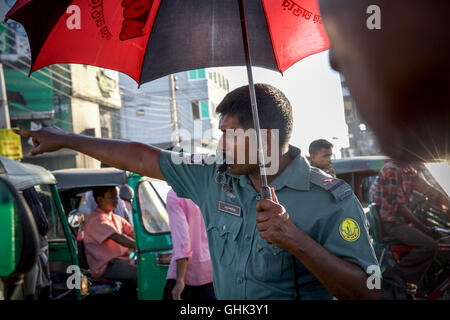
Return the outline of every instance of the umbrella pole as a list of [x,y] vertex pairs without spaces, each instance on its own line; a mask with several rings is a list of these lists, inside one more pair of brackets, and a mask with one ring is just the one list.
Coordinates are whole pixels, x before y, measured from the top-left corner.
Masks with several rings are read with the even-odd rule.
[[258,160],[260,171],[262,185],[260,193],[263,199],[272,199],[270,190],[268,185],[263,151],[261,143],[261,134],[256,95],[253,78],[252,70],[252,66],[249,43],[248,38],[247,26],[245,16],[245,12],[243,0],[238,0],[239,4],[240,17],[242,34],[243,41],[243,45],[245,53],[246,63],[249,86],[251,105],[252,113],[253,115],[254,127],[256,131],[257,144],[258,156]]

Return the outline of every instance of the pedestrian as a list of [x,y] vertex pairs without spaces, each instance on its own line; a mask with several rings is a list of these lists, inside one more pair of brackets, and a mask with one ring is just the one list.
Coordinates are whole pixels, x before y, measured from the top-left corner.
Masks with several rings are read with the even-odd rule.
[[164,292],[164,300],[208,301],[215,300],[213,284],[212,269],[211,260],[207,240],[206,231],[200,208],[189,199],[178,197],[172,189],[168,192],[166,203],[173,243],[172,256],[167,276],[167,283]]
[[309,147],[310,161],[311,166],[315,167],[322,170],[327,173],[336,178],[336,175],[331,161],[333,153],[333,144],[325,139],[319,139],[312,141]]
[[[267,138],[262,144],[266,155],[272,157],[267,166],[272,173],[267,176],[269,184],[273,189],[273,200],[260,199],[261,183],[259,164],[253,162],[255,149],[250,147],[253,137],[244,133],[253,130],[250,96],[248,85],[232,90],[215,109],[220,116],[219,128],[223,133],[217,150],[229,164],[216,163],[213,156],[198,157],[171,152],[140,143],[97,138],[68,133],[56,128],[45,128],[35,131],[19,130],[23,136],[32,137],[35,145],[31,155],[57,150],[63,147],[77,150],[112,166],[147,176],[167,181],[179,197],[189,198],[200,207],[205,222],[212,263],[214,288],[217,299],[294,299],[299,297],[306,299],[375,299],[379,297],[379,289],[369,289],[367,281],[378,264],[369,236],[366,218],[359,202],[348,184],[341,180],[333,178],[310,166],[299,149],[289,144],[293,125],[291,104],[280,90],[265,84],[255,84],[261,128],[267,130]],[[238,159],[238,163],[233,163],[233,158]],[[238,153],[244,156],[233,157]]]

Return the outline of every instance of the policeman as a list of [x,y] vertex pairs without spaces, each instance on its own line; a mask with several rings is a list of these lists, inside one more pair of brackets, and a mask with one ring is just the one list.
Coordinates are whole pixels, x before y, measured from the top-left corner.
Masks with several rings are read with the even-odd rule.
[[[277,88],[257,83],[256,90],[261,126],[271,131],[264,146],[271,160],[266,163],[275,171],[267,177],[274,194],[273,200],[262,200],[259,193],[261,186],[258,165],[250,160],[252,154],[250,146],[252,138],[247,135],[238,135],[231,139],[225,139],[225,133],[251,128],[252,120],[248,86],[241,87],[229,93],[216,109],[221,116],[219,127],[224,133],[218,147],[229,166],[217,164],[214,157],[182,156],[176,153],[137,143],[102,139],[65,133],[55,128],[32,131],[21,130],[21,135],[32,137],[36,147],[31,154],[54,150],[64,147],[75,149],[111,165],[147,176],[167,180],[178,195],[192,199],[200,208],[204,216],[212,262],[214,289],[218,299],[293,299],[300,294],[301,299],[329,299],[333,296],[339,299],[369,299],[378,298],[379,290],[372,290],[366,285],[369,277],[367,271],[378,265],[369,237],[365,217],[358,201],[347,184],[311,167],[297,148],[289,145],[292,128],[292,111],[290,103]],[[244,163],[235,163],[229,160],[239,159],[238,153],[245,150]],[[275,153],[268,147],[279,142],[279,151]],[[278,132],[279,140],[272,139],[272,132]]]
[[331,176],[336,177],[336,175],[331,161],[333,153],[333,147],[334,147],[332,143],[324,139],[319,139],[312,141],[309,147],[310,161],[311,166],[318,168],[331,175]]

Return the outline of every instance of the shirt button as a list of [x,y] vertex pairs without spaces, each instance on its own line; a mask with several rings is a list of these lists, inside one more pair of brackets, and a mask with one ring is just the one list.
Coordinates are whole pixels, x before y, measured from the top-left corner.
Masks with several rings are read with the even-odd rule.
[[226,225],[223,225],[222,228],[222,230],[226,230]]
[[251,240],[251,236],[250,235],[246,235],[245,238],[245,240],[250,241]]
[[238,279],[237,277],[237,282],[238,284],[242,284],[243,282],[243,280],[240,276]]
[[255,198],[257,198],[255,199],[259,201],[261,198],[260,194],[259,196],[258,194]]

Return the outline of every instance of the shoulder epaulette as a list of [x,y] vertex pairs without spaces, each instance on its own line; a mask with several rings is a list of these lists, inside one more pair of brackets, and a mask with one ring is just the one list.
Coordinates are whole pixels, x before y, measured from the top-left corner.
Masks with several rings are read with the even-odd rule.
[[312,166],[310,174],[310,181],[311,183],[320,187],[332,193],[332,194],[337,201],[340,201],[352,194],[352,190],[350,186],[344,181],[340,179],[332,177],[332,176],[327,174],[321,170],[313,167]]

